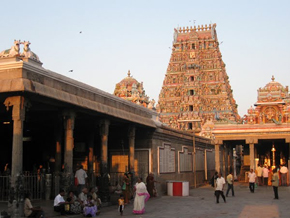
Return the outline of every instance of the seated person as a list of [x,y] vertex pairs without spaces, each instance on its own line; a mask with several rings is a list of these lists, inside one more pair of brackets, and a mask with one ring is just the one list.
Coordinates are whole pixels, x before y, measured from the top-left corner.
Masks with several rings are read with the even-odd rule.
[[95,217],[97,213],[97,206],[95,204],[94,200],[93,200],[91,195],[88,195],[87,198],[88,199],[84,201],[84,209],[83,207],[84,216],[88,216]]
[[88,189],[87,188],[83,188],[81,193],[80,193],[78,197],[81,203],[82,207],[84,206],[84,201],[88,200],[87,199]]
[[64,189],[60,189],[59,194],[55,197],[54,202],[54,211],[59,212],[62,214],[60,215],[64,215],[66,214],[65,209],[65,205],[69,203],[68,202],[64,200],[63,195],[64,197],[65,193]]
[[93,187],[89,189],[89,193],[92,197],[93,201],[94,199],[95,204],[98,208],[98,211],[101,206],[101,201],[99,197],[98,199],[97,190],[96,192],[97,188],[93,188]]
[[40,208],[42,207],[33,207],[31,203],[30,196],[31,198],[31,194],[29,193],[27,193],[23,196],[25,197],[24,206],[24,213],[25,217],[32,217],[39,218],[43,217],[44,218],[44,213],[42,209]]
[[80,201],[75,195],[73,191],[70,191],[68,195],[67,201],[69,202],[70,206],[70,213],[73,214],[78,214],[82,212],[81,202]]

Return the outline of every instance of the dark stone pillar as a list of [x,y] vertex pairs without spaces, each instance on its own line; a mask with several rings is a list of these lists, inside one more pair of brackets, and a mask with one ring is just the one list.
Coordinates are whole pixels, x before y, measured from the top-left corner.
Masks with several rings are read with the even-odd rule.
[[54,196],[55,196],[59,193],[60,187],[60,181],[62,162],[62,132],[63,134],[62,130],[63,122],[61,118],[59,116],[57,120],[55,123],[55,129],[54,127],[55,133],[55,144],[56,148],[55,157],[55,163],[54,170],[55,174],[54,179],[54,185],[55,189],[54,192]]
[[9,207],[12,202],[12,206],[11,217],[18,217],[23,216],[23,203],[24,199],[23,186],[23,173],[22,175],[23,167],[23,122],[25,119],[25,111],[29,104],[27,100],[22,96],[12,96],[14,97],[9,97],[5,100],[4,104],[9,111],[9,107],[12,106],[13,133],[12,152],[12,159],[11,182],[11,187],[8,206]]
[[88,135],[88,146],[89,150],[88,159],[88,168],[89,186],[92,187],[96,185],[95,181],[94,168],[93,170],[94,158],[94,133],[92,130]]
[[8,110],[10,106],[13,106],[12,112],[13,126],[13,134],[12,155],[12,163],[11,178],[12,176],[11,182],[11,186],[14,187],[17,176],[21,173],[22,173],[23,167],[22,169],[23,163],[23,122],[25,119],[25,110],[28,105],[27,101],[24,97],[20,96],[13,96],[15,97],[10,97],[6,99],[4,103]]
[[109,201],[110,203],[109,186],[109,177],[108,172],[109,174],[108,165],[108,145],[109,125],[109,120],[103,120],[100,122],[100,126],[101,146],[101,166],[100,191],[100,195],[102,202],[108,204]]
[[64,112],[64,117],[65,141],[64,148],[65,146],[64,155],[64,171],[62,181],[64,188],[70,188],[73,184],[73,176],[74,178],[73,171],[73,154],[74,142],[74,138],[73,134],[75,121],[75,113],[72,111],[68,111]]
[[135,155],[135,126],[130,126],[128,130],[129,152],[129,162],[128,167],[129,165],[129,170],[131,173],[131,187],[133,187],[133,183],[134,185],[136,181],[135,174],[134,164],[135,158],[134,153]]

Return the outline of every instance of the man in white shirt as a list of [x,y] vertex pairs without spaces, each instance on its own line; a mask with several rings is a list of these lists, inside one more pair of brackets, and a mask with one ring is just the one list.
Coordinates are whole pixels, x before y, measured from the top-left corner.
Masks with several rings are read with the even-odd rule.
[[216,199],[216,203],[219,203],[219,196],[221,195],[225,203],[226,203],[226,201],[225,197],[223,193],[224,186],[225,184],[225,179],[221,176],[221,172],[220,174],[219,172],[218,177],[216,180],[216,187],[215,191]]
[[268,185],[268,177],[269,171],[267,167],[267,165],[265,165],[263,169],[263,174],[262,172],[263,178],[263,185],[269,186]]
[[65,191],[62,189],[60,189],[59,194],[55,197],[54,202],[54,211],[59,212],[62,214],[60,215],[65,215],[65,204],[67,204],[69,203],[65,201],[63,197],[65,195]]
[[263,169],[261,165],[258,165],[257,170],[258,184],[260,186],[262,186],[263,182],[262,184],[262,177]]
[[280,170],[281,176],[281,184],[282,186],[286,186],[287,184],[287,178],[288,168],[284,165],[283,165]]
[[253,169],[251,169],[249,175],[248,173],[249,183],[249,187],[251,192],[254,193],[256,179],[256,175],[253,171]]
[[83,170],[83,166],[81,165],[80,165],[78,170],[77,170],[75,174],[75,178],[77,178],[78,183],[77,187],[78,191],[78,194],[80,194],[84,187],[85,189],[87,182],[87,177],[88,179],[87,173]]

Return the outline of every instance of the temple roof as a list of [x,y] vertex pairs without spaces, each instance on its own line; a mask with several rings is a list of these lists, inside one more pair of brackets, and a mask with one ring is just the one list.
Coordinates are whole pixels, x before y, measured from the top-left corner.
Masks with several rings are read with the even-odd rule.
[[272,81],[267,84],[266,85],[263,89],[264,90],[270,91],[274,91],[283,90],[284,88],[280,83],[275,81],[275,77],[273,75],[271,79]]
[[127,74],[127,77],[126,77],[118,83],[116,84],[119,84],[121,86],[123,85],[128,86],[132,86],[133,84],[137,84],[136,85],[140,83],[136,80],[136,79],[131,76],[130,69]]

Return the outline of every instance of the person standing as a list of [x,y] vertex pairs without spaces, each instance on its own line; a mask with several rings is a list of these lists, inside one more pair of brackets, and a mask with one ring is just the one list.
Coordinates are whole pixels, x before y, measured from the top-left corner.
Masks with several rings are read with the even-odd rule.
[[226,193],[226,197],[228,197],[228,194],[231,189],[232,191],[232,196],[236,196],[234,194],[234,189],[233,184],[234,180],[233,182],[233,176],[231,172],[230,173],[227,177],[226,180],[227,178],[228,188]]
[[83,166],[81,165],[80,165],[78,170],[77,170],[75,174],[75,179],[76,177],[78,184],[77,186],[78,194],[80,194],[84,187],[85,189],[87,182],[87,177],[88,179],[87,173],[83,170]]
[[146,179],[146,184],[148,193],[150,194],[150,198],[155,197],[156,197],[155,194],[156,193],[155,190],[155,182],[158,182],[154,180],[154,175],[153,173],[149,173],[149,174]]
[[281,176],[281,184],[282,186],[286,186],[287,184],[287,178],[288,168],[284,165],[283,165],[280,170]]
[[259,165],[256,170],[257,170],[258,184],[260,186],[262,186],[262,181],[263,167],[262,169],[261,165]]
[[218,177],[216,180],[216,187],[215,191],[216,199],[216,203],[219,203],[219,199],[220,195],[221,195],[225,203],[226,203],[226,199],[223,193],[224,186],[225,184],[225,179],[221,176],[221,172],[220,174],[219,172]]
[[251,192],[254,193],[256,179],[256,175],[253,171],[253,169],[251,169],[249,175],[248,173],[249,183],[249,187]]
[[274,199],[279,199],[278,194],[279,178],[276,167],[274,170],[273,168],[273,173],[274,173],[272,177],[272,180],[271,180],[273,188],[274,194]]
[[210,182],[211,186],[215,188],[216,180],[218,177],[218,173],[216,170],[214,174],[212,177]]
[[263,185],[269,186],[268,185],[268,181],[269,171],[267,167],[267,165],[265,165],[263,169],[263,174],[262,172],[263,178]]
[[150,196],[147,190],[146,185],[142,182],[142,178],[139,177],[134,189],[136,193],[135,195],[134,202],[133,213],[136,214],[143,214],[145,211],[145,204],[149,198]]
[[130,196],[130,180],[127,173],[126,172],[123,176],[123,181],[122,190],[125,202],[125,205],[129,203],[131,202],[129,202]]
[[119,200],[118,198],[118,203],[119,207],[118,205],[118,211],[119,211],[121,216],[123,216],[124,206],[125,205],[124,201],[124,197],[121,193]]

